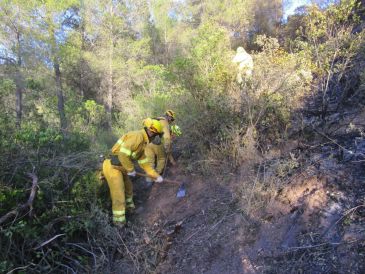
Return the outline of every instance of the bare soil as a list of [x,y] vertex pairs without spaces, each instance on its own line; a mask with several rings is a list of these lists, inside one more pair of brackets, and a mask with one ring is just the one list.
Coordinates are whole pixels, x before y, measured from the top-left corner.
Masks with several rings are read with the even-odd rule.
[[[202,178],[193,174],[184,174],[180,167],[171,167],[166,177],[186,182],[187,196],[180,199],[176,197],[177,185],[162,184],[149,186],[142,181],[136,189],[138,213],[134,218],[147,226],[164,226],[169,243],[156,269],[155,273],[365,273],[365,205],[364,201],[365,187],[365,161],[350,161],[342,159],[337,147],[330,144],[330,148],[322,146],[304,150],[297,146],[290,146],[290,152],[297,155],[303,155],[300,167],[287,177],[283,184],[266,204],[258,210],[252,210],[248,213],[241,205],[237,193],[239,188],[249,184],[249,178],[236,175],[229,175],[231,180],[224,182],[215,178]],[[255,173],[260,170],[256,166]]]

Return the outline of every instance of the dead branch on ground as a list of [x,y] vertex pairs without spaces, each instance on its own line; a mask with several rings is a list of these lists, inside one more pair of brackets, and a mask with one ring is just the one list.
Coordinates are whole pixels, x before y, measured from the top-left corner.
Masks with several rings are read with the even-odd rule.
[[38,184],[38,178],[36,174],[32,173],[27,173],[27,174],[32,180],[32,185],[31,192],[30,194],[27,202],[23,204],[12,210],[0,218],[0,225],[1,225],[9,219],[14,216],[17,216],[18,214],[26,209],[30,208],[29,214],[32,215],[33,207],[33,202],[36,195]]

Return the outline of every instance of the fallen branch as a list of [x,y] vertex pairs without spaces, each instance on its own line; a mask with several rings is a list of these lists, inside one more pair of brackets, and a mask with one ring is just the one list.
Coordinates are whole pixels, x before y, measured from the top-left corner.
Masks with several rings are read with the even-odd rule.
[[188,241],[195,235],[199,232],[201,232],[203,229],[203,227],[198,228],[197,230],[184,240],[184,242],[187,242]]
[[70,245],[75,246],[81,249],[87,253],[91,254],[93,256],[94,262],[94,266],[96,270],[97,267],[97,261],[96,257],[97,257],[95,253],[94,255],[94,253],[90,251],[78,244],[74,243],[66,243],[66,245]]
[[290,247],[289,250],[293,250],[310,249],[315,248],[328,245],[334,246],[342,244],[340,243],[333,243],[327,242],[329,243],[323,243],[315,245],[302,246],[294,247]]
[[358,163],[365,162],[365,160],[359,160],[355,161],[350,161],[353,163]]
[[320,247],[325,246],[337,246],[349,244],[358,243],[358,240],[353,240],[355,241],[348,241],[350,242],[343,241],[345,242],[332,243],[330,242],[322,243],[314,245],[300,246],[294,247],[290,247],[286,250],[289,251],[294,251],[306,249],[311,249]]
[[28,200],[26,203],[19,206],[6,214],[0,218],[0,225],[7,221],[9,219],[14,216],[16,216],[20,213],[19,212],[23,211],[28,208],[30,208],[29,214],[31,215],[32,214],[33,206],[33,202],[36,195],[38,184],[38,177],[33,173],[29,173],[27,174],[32,180],[32,185],[31,192],[29,196]]
[[329,140],[334,144],[336,145],[343,150],[349,152],[351,154],[352,154],[354,153],[350,150],[344,147],[337,142],[336,141],[325,134],[317,130],[313,127],[312,127],[314,131],[323,137],[327,138]]
[[348,210],[331,226],[321,235],[324,236],[331,230],[340,222],[347,216],[350,214],[355,212],[358,208],[365,207],[365,205],[364,204],[360,205],[359,205]]
[[28,265],[15,268],[8,272],[6,273],[9,274],[14,273],[16,271],[20,270],[24,270],[28,268],[30,266],[35,266],[35,264],[33,263],[32,263],[28,264]]
[[34,248],[34,250],[36,250],[46,245],[54,240],[59,237],[62,236],[67,235],[65,234],[59,234],[55,236],[39,245],[38,247]]
[[232,213],[234,214],[231,214],[227,216],[227,215],[222,218],[212,226],[211,226],[209,230],[212,230],[224,220],[227,218],[228,218],[236,214],[237,213]]

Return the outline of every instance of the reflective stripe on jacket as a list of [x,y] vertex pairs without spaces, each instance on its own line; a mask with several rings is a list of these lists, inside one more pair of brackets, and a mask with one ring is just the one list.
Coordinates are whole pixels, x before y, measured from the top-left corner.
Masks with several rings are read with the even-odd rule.
[[122,166],[127,172],[131,172],[134,170],[134,166],[132,160],[137,160],[141,168],[150,176],[156,178],[160,175],[148,164],[148,160],[144,152],[145,147],[149,142],[149,140],[145,129],[141,130],[129,132],[121,137],[112,148],[112,154],[117,155],[120,162]]

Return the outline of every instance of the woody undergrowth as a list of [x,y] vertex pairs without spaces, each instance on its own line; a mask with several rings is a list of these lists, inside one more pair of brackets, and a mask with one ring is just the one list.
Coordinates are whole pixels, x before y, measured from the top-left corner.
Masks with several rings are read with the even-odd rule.
[[[65,273],[69,272],[94,273],[108,271],[118,271],[119,266],[129,267],[130,271],[152,272],[163,255],[163,248],[166,243],[161,224],[155,227],[147,227],[143,224],[132,224],[125,234],[111,225],[110,211],[111,207],[108,188],[97,179],[96,172],[99,168],[98,154],[106,152],[104,141],[95,146],[95,138],[104,138],[102,120],[103,112],[101,107],[93,101],[86,101],[84,105],[77,104],[68,106],[74,111],[70,132],[62,133],[45,123],[41,116],[28,122],[24,122],[21,129],[14,130],[12,116],[3,112],[0,117],[1,128],[9,130],[1,131],[0,183],[0,272],[35,273]],[[33,192],[34,198],[30,205],[26,204]]]
[[[88,141],[80,143],[79,139],[71,140],[62,140],[57,133],[47,132],[47,137],[41,132],[33,139],[48,138],[45,144],[34,147],[27,147],[22,143],[22,151],[15,148],[7,152],[7,160],[13,159],[2,177],[2,182],[9,182],[2,184],[0,200],[1,204],[1,216],[25,202],[29,196],[31,181],[26,175],[29,171],[37,175],[38,181],[36,197],[32,205],[32,210],[19,211],[16,215],[1,224],[0,236],[1,244],[0,268],[2,273],[17,269],[25,273],[66,272],[96,272],[112,269],[117,266],[116,262],[129,265],[134,271],[151,272],[160,260],[161,250],[165,240],[160,226],[149,228],[141,224],[130,227],[126,234],[111,226],[109,192],[106,185],[101,186],[95,175],[97,160],[95,153],[90,152]],[[77,147],[77,150],[71,149],[66,152],[66,147]],[[17,140],[16,147],[23,141]],[[19,168],[14,172],[15,167]],[[67,137],[72,139],[71,135]]]
[[[190,153],[194,160],[187,163],[187,168],[194,172],[198,172],[205,176],[214,176],[219,182],[224,184],[238,174],[238,199],[244,211],[253,212],[264,207],[275,195],[285,181],[301,166],[297,159],[300,155],[280,155],[267,157],[273,147],[284,146],[289,141],[299,137],[312,141],[313,133],[303,119],[306,109],[315,101],[317,109],[312,113],[323,118],[329,114],[330,102],[336,101],[338,111],[350,97],[361,94],[363,33],[353,31],[359,21],[352,11],[357,5],[355,1],[345,1],[338,6],[332,5],[326,10],[321,10],[316,6],[310,6],[301,18],[301,26],[296,33],[296,38],[287,40],[280,44],[276,38],[257,35],[256,42],[257,49],[252,54],[254,61],[254,74],[239,85],[235,81],[235,70],[226,59],[215,58],[214,52],[228,50],[223,39],[213,39],[220,34],[219,29],[210,35],[201,37],[195,41],[193,53],[203,47],[205,54],[179,63],[181,69],[184,73],[184,65],[189,64],[190,77],[189,86],[194,103],[190,103],[197,112],[191,111],[187,116],[191,119],[190,146],[193,148]],[[213,68],[208,69],[203,65],[214,59],[217,65]],[[216,79],[225,79],[217,84]],[[212,47],[207,49],[205,41]]]
[[[286,143],[297,138],[304,142],[315,143],[316,130],[315,126],[306,122],[308,118],[318,122],[320,132],[326,125],[326,117],[336,112],[340,112],[347,103],[355,97],[361,98],[361,73],[363,66],[363,56],[362,52],[364,44],[363,32],[353,32],[358,20],[351,11],[356,3],[352,1],[345,1],[339,6],[332,6],[327,10],[320,10],[315,6],[309,7],[307,15],[303,17],[302,25],[297,34],[297,39],[291,41],[291,54],[274,39],[265,37],[258,37],[257,42],[263,49],[254,55],[255,67],[253,80],[238,90],[242,98],[241,105],[246,121],[241,137],[231,137],[231,142],[226,142],[224,147],[230,147],[227,151],[234,151],[233,155],[241,155],[238,161],[241,168],[238,180],[240,184],[238,197],[242,209],[248,213],[253,213],[266,207],[267,203],[276,196],[281,187],[296,173],[306,168],[306,159],[297,151],[280,155],[270,156],[270,148],[285,147]],[[241,132],[240,128],[236,127],[236,132]]]
[[98,163],[98,154],[106,152],[120,134],[139,127],[143,117],[162,115],[167,106],[178,113],[177,124],[182,128],[183,136],[175,140],[174,151],[182,170],[216,179],[223,185],[232,179],[237,180],[236,198],[240,209],[249,215],[263,208],[276,194],[278,190],[295,172],[303,167],[297,154],[265,158],[273,147],[284,144],[294,136],[302,133],[301,109],[317,94],[322,96],[319,110],[324,111],[328,108],[329,96],[335,91],[343,90],[342,103],[353,94],[351,88],[355,86],[355,94],[363,93],[361,70],[351,65],[361,55],[362,33],[354,33],[348,19],[352,10],[343,8],[325,12],[314,8],[303,19],[305,24],[296,37],[280,45],[276,38],[257,36],[255,51],[251,52],[255,66],[252,77],[240,85],[235,82],[237,71],[231,62],[232,52],[226,30],[212,23],[201,24],[186,56],[177,56],[168,66],[152,65],[143,68],[143,80],[134,83],[134,95],[124,100],[114,114],[114,132],[105,130],[103,107],[92,100],[83,101],[73,97],[69,90],[66,109],[70,115],[70,130],[65,134],[57,130],[57,116],[54,98],[48,98],[41,84],[33,80],[26,84],[32,100],[25,99],[27,106],[21,130],[14,130],[15,121],[7,104],[15,89],[13,81],[1,79],[0,85],[1,97],[0,130],[1,168],[0,217],[27,202],[33,181],[26,174],[31,173],[38,177],[37,193],[31,207],[16,214],[0,225],[0,272],[16,271],[25,273],[64,272],[118,272],[118,267],[139,272],[153,272],[166,253],[167,240],[164,235],[162,223],[150,228],[133,222],[125,234],[110,225],[110,199],[106,184],[100,187],[95,175]]

